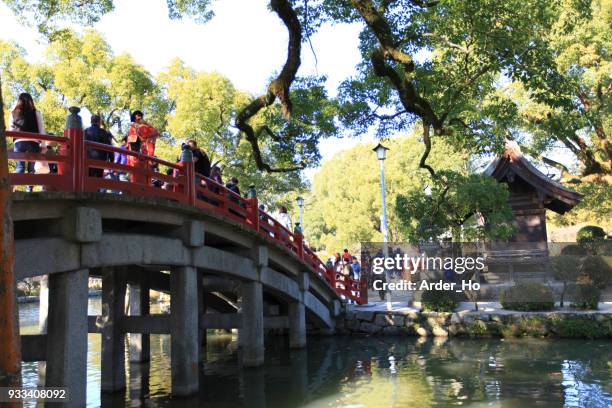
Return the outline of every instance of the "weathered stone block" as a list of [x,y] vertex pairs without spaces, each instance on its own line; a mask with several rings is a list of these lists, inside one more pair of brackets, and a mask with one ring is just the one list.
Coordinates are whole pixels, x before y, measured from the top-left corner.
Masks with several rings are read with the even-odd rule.
[[77,207],[66,213],[62,226],[62,231],[65,238],[71,241],[82,242],[99,242],[102,238],[102,221],[100,212],[94,208],[82,207]]
[[448,337],[449,333],[443,327],[435,325],[432,329],[432,334],[437,337]]
[[391,315],[381,314],[377,314],[374,320],[374,324],[375,324],[382,327],[391,326],[393,325],[393,318]]
[[183,230],[183,241],[186,246],[195,247],[199,247],[204,245],[205,239],[205,235],[204,222],[197,220],[189,220],[184,223]]
[[403,326],[405,321],[405,320],[404,316],[398,315],[394,315],[392,319],[393,319],[393,324],[396,326]]
[[359,329],[362,332],[370,334],[374,334],[379,332],[381,331],[381,327],[369,322],[361,322]]
[[256,245],[256,246],[252,248],[251,252],[252,254],[252,258],[254,262],[256,267],[263,267],[268,266],[269,257],[268,248],[260,245]]
[[361,321],[372,322],[374,318],[375,314],[373,312],[369,311],[360,311],[356,313],[356,318]]
[[431,334],[428,330],[423,327],[416,327],[416,331],[417,335],[421,336],[422,337],[426,337],[430,335]]

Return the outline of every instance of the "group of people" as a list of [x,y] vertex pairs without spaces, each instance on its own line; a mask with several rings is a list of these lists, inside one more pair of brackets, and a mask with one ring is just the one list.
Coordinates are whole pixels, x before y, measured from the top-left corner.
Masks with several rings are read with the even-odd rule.
[[[159,132],[150,124],[145,121],[143,111],[136,110],[129,115],[131,123],[126,136],[122,138],[120,142],[116,140],[110,132],[103,127],[102,118],[96,114],[92,115],[90,126],[84,130],[84,140],[112,146],[114,142],[118,143],[120,149],[126,150],[126,153],[112,152],[100,149],[88,148],[86,154],[89,159],[113,163],[124,166],[146,168],[147,164],[142,162],[138,155],[128,154],[127,151],[137,152],[155,158],[155,147]],[[27,93],[21,93],[9,116],[8,130],[42,134],[46,133],[42,113],[36,107],[32,96]],[[216,165],[212,165],[209,157],[203,150],[199,148],[195,140],[188,140],[181,148],[191,150],[197,182],[204,184],[203,177],[212,180],[217,184],[224,185],[221,168]],[[106,178],[120,181],[126,181],[146,183],[147,179],[142,172],[125,172],[94,167],[90,167],[88,173],[90,177]],[[53,145],[40,140],[16,139],[13,148],[15,152],[24,153],[47,153],[53,150]],[[50,173],[57,172],[57,165],[53,163],[17,161],[15,173]],[[231,191],[240,195],[239,180],[233,176],[225,186]],[[173,189],[175,184],[152,178],[150,181],[153,186],[165,189]],[[159,171],[159,166],[152,162],[150,170]],[[173,169],[168,169],[165,174],[170,176],[175,175]],[[32,191],[32,186],[28,186],[26,191]]]
[[357,257],[352,255],[351,254],[348,249],[345,248],[342,254],[338,253],[335,253],[334,256],[329,258],[327,262],[328,268],[333,268],[336,274],[341,274],[341,275],[350,277],[354,280],[360,281],[361,275],[361,266]]

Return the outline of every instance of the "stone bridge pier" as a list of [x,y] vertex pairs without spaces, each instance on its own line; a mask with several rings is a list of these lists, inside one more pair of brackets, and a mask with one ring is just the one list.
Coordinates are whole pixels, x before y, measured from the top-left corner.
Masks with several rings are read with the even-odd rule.
[[[41,334],[22,336],[23,360],[46,362],[45,385],[70,388],[70,406],[83,407],[86,402],[88,332],[101,335],[101,392],[110,393],[126,390],[126,364],[137,364],[150,361],[150,334],[170,334],[171,352],[171,386],[173,396],[187,396],[198,392],[200,372],[205,350],[207,329],[238,329],[241,362],[244,367],[261,367],[265,358],[264,334],[268,328],[288,332],[290,348],[304,348],[309,327],[332,331],[341,310],[340,298],[325,280],[284,248],[226,218],[163,200],[148,199],[92,193],[41,193],[15,195],[13,207],[16,252],[15,279],[48,275],[48,290],[43,290],[41,297]],[[99,315],[88,315],[88,282],[90,277],[102,278],[102,309]],[[150,290],[170,294],[170,313],[152,314],[150,308]]]

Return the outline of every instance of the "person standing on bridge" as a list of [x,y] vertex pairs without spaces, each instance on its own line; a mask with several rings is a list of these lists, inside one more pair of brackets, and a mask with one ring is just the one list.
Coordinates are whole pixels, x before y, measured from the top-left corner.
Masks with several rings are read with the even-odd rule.
[[[42,113],[36,109],[32,96],[27,93],[20,94],[13,110],[11,111],[9,119],[9,131],[16,131],[45,134],[45,130]],[[39,153],[41,149],[41,141],[28,140],[24,139],[16,139],[14,143],[14,152],[23,153]],[[35,162],[17,161],[15,173],[26,173],[26,167],[29,174],[34,172]],[[32,192],[32,186],[28,186],[27,191]]]
[[[128,133],[128,142],[129,150],[153,157],[155,153],[155,142],[159,132],[152,126],[144,121],[144,114],[138,110],[131,113],[131,124]],[[146,169],[148,163],[142,163],[139,157],[131,155],[128,155],[128,166],[137,167],[142,169]],[[145,175],[132,173],[130,180],[133,182],[146,183],[146,179]]]
[[210,178],[211,172],[211,163],[209,158],[207,154],[203,150],[199,148],[195,140],[192,139],[187,142],[191,150],[193,155],[194,167],[196,173],[207,178]]
[[[101,117],[95,114],[91,116],[91,126],[84,130],[84,139],[87,141],[108,145],[112,145],[112,135],[106,130],[101,128]],[[90,159],[102,161],[110,161],[113,156],[110,152],[97,149],[89,148],[87,151],[87,157]],[[89,168],[89,176],[92,177],[103,178],[104,169],[100,168]]]
[[131,118],[132,123],[131,124],[128,133],[128,143],[135,145],[130,149],[139,152],[145,155],[153,157],[155,154],[155,143],[159,133],[153,126],[144,121],[144,114],[138,110],[132,113]]
[[279,211],[279,213],[276,218],[279,223],[289,231],[293,231],[293,224],[290,215],[289,215],[286,207],[284,206],[280,206]]

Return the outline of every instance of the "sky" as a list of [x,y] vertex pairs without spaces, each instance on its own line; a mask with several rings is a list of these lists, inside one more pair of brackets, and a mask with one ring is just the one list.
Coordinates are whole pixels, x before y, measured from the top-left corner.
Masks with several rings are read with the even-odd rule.
[[[230,79],[237,88],[256,94],[264,92],[270,79],[285,61],[287,48],[287,30],[277,16],[267,9],[268,0],[243,0],[219,1],[214,3],[215,18],[203,25],[187,20],[169,21],[165,0],[115,0],[115,10],[105,16],[93,27],[102,33],[116,54],[127,52],[139,63],[154,74],[163,70],[171,59],[179,57],[196,70],[219,72]],[[358,37],[360,25],[345,25],[325,26],[311,39],[316,56],[316,61],[308,44],[304,44],[302,51],[302,63],[298,75],[326,75],[328,79],[328,91],[331,96],[335,96],[338,83],[355,73],[355,66],[359,62]],[[29,61],[42,60],[44,47],[39,35],[34,29],[21,26],[15,17],[4,4],[0,1],[0,38],[16,41],[27,50]],[[323,159],[329,159],[336,153],[361,141],[373,142],[373,134],[360,139],[324,140],[320,146]],[[308,170],[305,175],[311,179],[314,170]]]

